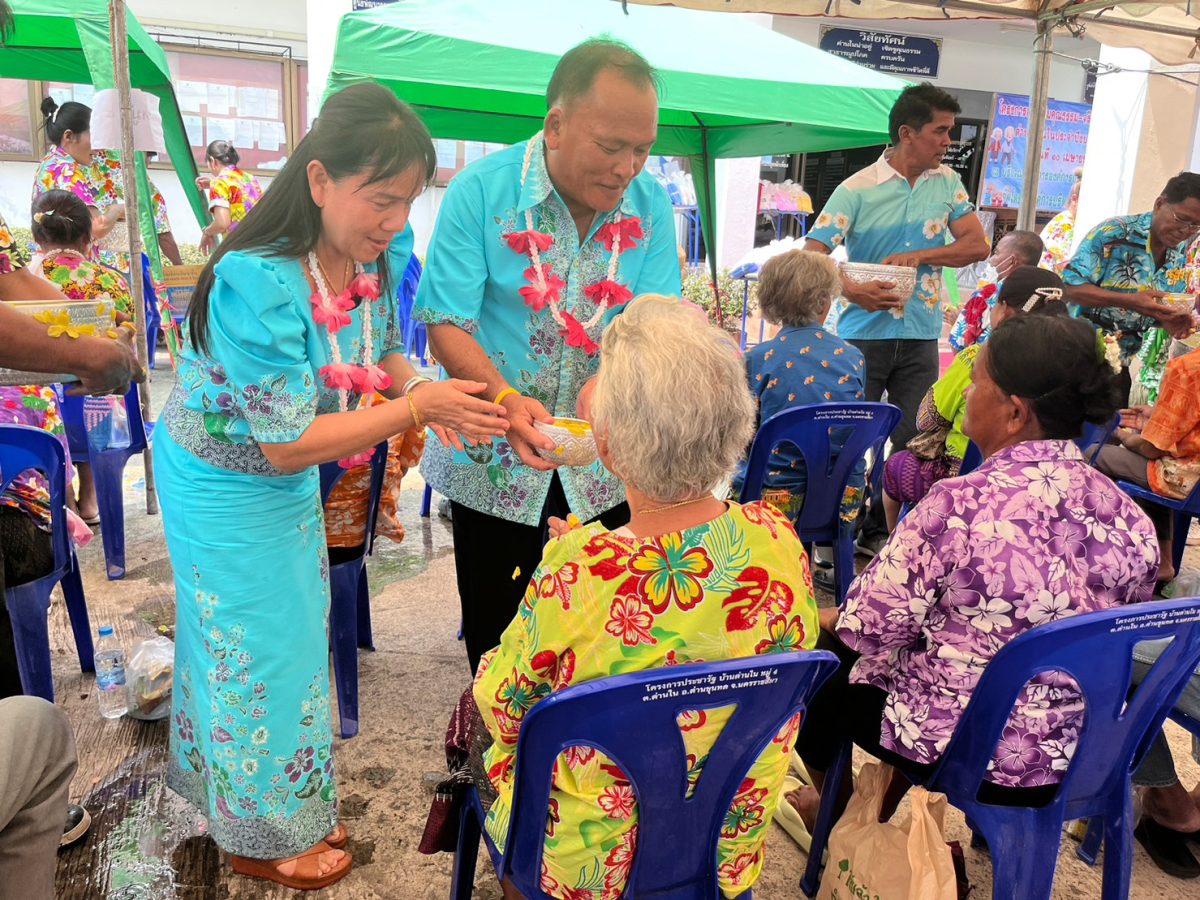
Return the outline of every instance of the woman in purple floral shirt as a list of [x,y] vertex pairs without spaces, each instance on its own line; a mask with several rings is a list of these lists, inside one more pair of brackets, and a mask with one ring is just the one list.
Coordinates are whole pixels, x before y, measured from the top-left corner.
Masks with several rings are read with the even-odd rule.
[[[1158,545],[1150,519],[1105,476],[1090,467],[1070,439],[1080,436],[1084,422],[1106,422],[1116,410],[1112,371],[1103,358],[1092,325],[1074,318],[1018,317],[1003,324],[984,347],[972,372],[963,430],[983,451],[985,463],[973,473],[937,483],[851,587],[843,610],[822,610],[822,646],[839,653],[846,664],[811,705],[797,748],[819,787],[839,742],[846,737],[900,770],[916,776],[927,776],[945,749],[987,663],[1008,641],[1036,626],[1077,614],[1150,599],[1159,565]],[[1082,721],[1083,701],[1070,678],[1050,672],[1034,679],[1023,692],[999,744],[980,799],[995,804],[1045,802],[1069,765]],[[792,801],[805,813],[814,813],[817,795],[811,790]]]

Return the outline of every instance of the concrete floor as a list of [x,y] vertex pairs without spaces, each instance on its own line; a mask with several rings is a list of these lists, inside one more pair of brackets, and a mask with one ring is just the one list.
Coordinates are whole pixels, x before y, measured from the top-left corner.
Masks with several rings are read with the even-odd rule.
[[[344,881],[314,896],[333,898],[444,898],[449,895],[451,856],[425,857],[416,852],[434,785],[444,770],[443,738],[448,714],[469,679],[465,655],[455,637],[459,618],[450,532],[446,520],[418,518],[421,482],[414,472],[406,485],[403,519],[409,536],[402,546],[381,541],[369,566],[376,651],[360,653],[361,735],[336,744],[341,812],[349,829],[355,868]],[[166,724],[101,720],[93,694],[94,678],[80,673],[64,609],[59,599],[50,613],[56,696],[76,728],[81,763],[71,794],[91,810],[96,823],[85,842],[59,854],[58,897],[141,900],[292,897],[291,891],[232,874],[196,816],[161,784],[167,733]],[[146,515],[144,474],[139,458],[126,470],[127,577],[107,582],[99,539],[80,553],[92,625],[113,624],[128,651],[137,641],[173,624],[173,581],[158,518]],[[806,857],[777,826],[768,837],[766,866],[754,892],[757,900],[794,900]],[[1100,870],[1087,868],[1074,856],[1075,842],[1064,838],[1054,898],[1100,898]],[[1196,897],[1196,885],[1164,876],[1138,846],[1132,899]],[[990,896],[991,868],[987,852],[967,850],[965,856],[976,899]],[[1169,725],[1176,758],[1186,786],[1200,779],[1185,733]],[[487,900],[501,896],[482,854],[475,896]],[[173,378],[169,367],[159,367],[152,380],[155,411],[160,410]],[[951,809],[947,838],[969,843],[962,815]]]

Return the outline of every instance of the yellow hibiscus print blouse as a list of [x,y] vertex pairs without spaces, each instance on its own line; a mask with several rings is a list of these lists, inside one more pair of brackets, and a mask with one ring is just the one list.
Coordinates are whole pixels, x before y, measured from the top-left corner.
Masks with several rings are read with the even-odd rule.
[[[639,538],[594,524],[549,542],[516,618],[505,631],[500,646],[483,657],[472,692],[494,742],[483,758],[498,794],[485,823],[491,839],[503,847],[510,822],[516,744],[523,719],[539,700],[570,685],[645,669],[813,648],[818,628],[807,557],[787,518],[764,503],[730,505],[727,514],[701,526],[653,538]],[[541,889],[563,900],[617,900],[626,884],[637,839],[637,809],[631,785],[616,766],[596,749],[575,747],[559,757],[551,795]],[[799,719],[789,722],[751,769],[726,816],[718,849],[720,885],[726,896],[735,897],[753,884],[762,869],[764,839],[777,806]],[[698,781],[708,753],[732,714],[733,706],[687,713],[680,721],[691,786]]]

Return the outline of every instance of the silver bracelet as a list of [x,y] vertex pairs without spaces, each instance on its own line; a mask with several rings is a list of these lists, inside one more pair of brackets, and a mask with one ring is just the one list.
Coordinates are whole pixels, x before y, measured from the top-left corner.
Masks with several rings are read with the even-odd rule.
[[401,396],[406,396],[418,385],[424,383],[432,383],[431,379],[427,377],[419,375],[416,375],[408,380],[404,385],[401,392]]

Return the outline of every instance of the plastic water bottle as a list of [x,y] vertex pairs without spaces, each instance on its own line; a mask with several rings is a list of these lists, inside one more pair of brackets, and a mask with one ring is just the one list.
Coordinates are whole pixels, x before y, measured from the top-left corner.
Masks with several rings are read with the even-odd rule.
[[101,714],[106,718],[115,719],[127,713],[125,654],[110,625],[99,628],[99,638],[94,654],[98,699]]

